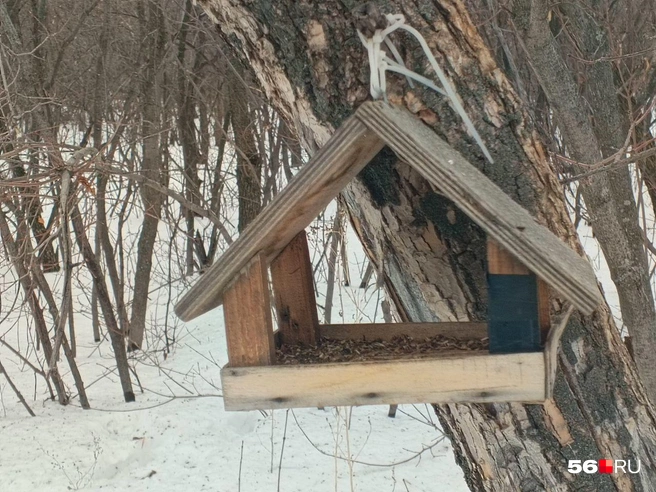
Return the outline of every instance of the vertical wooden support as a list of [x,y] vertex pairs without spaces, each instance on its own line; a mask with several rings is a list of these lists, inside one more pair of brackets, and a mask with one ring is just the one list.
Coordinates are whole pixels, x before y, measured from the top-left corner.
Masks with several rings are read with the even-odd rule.
[[537,351],[541,350],[543,342],[541,331],[541,322],[538,306],[538,278],[513,256],[494,241],[488,240],[487,246],[488,258],[488,324],[490,344],[490,353],[513,353]]
[[275,351],[269,294],[266,262],[262,254],[258,254],[250,262],[240,275],[236,281],[226,292],[224,296],[224,313],[229,362],[230,366],[237,367],[272,365],[275,359]]
[[493,274],[520,275],[529,275],[530,271],[510,253],[493,240],[488,240],[487,245],[488,267],[488,273]]
[[313,281],[313,275],[306,235],[305,231],[301,231],[283,250],[271,263],[271,271],[276,311],[281,342],[287,344],[295,344],[316,345],[319,335],[319,325]]

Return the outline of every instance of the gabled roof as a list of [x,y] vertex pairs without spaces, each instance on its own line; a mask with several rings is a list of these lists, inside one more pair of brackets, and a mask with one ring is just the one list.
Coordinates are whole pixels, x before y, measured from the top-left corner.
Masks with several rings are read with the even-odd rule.
[[365,102],[334,134],[328,142],[256,218],[239,237],[182,298],[174,308],[180,319],[188,321],[220,305],[225,291],[254,256],[261,252],[270,263],[290,241],[316,217],[386,144],[404,161],[410,165],[462,210],[495,240],[582,312],[589,315],[602,300],[593,270],[587,260],[581,257],[539,223],[524,209],[407,110],[380,102]]

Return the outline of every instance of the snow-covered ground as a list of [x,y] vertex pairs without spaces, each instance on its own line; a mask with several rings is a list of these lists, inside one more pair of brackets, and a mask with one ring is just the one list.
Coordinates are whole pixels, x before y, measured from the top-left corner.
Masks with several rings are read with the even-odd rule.
[[[49,400],[42,381],[35,381],[32,371],[0,346],[0,359],[38,417],[30,418],[1,374],[0,379],[0,492],[79,490],[236,491],[442,491],[455,492],[469,490],[430,406],[401,406],[395,419],[387,416],[388,407],[333,408],[267,412],[224,412],[221,394],[219,369],[227,362],[222,309],[217,309],[185,325],[175,318],[168,298],[175,299],[186,287],[178,282],[171,294],[166,287],[152,291],[149,321],[161,331],[166,321],[169,334],[176,337],[173,350],[165,359],[162,340],[155,337],[155,329],[147,334],[151,352],[136,355],[133,363],[144,391],[135,383],[137,402],[124,404],[109,343],[93,344],[88,307],[75,315],[78,338],[78,363],[86,386],[92,410],[82,410],[76,397],[67,408]],[[352,287],[346,287],[337,282],[332,322],[363,322],[381,318],[379,292],[357,288],[365,265],[353,234],[349,233]],[[24,348],[27,342],[19,314],[7,318],[0,328],[0,334],[8,342]],[[154,283],[166,284],[168,259],[160,254],[153,273]],[[75,287],[79,304],[88,306],[88,279],[80,278]],[[316,234],[311,241],[315,259],[322,240]],[[69,373],[63,375],[75,395]],[[3,281],[10,283],[9,271]],[[4,313],[10,307],[3,301]]]
[[[449,444],[443,438],[429,407],[402,407],[394,419],[387,417],[387,407],[366,407],[345,409],[279,411],[266,415],[256,412],[224,412],[220,392],[219,367],[226,361],[221,312],[216,311],[186,325],[180,334],[179,347],[166,361],[154,359],[152,367],[138,366],[145,393],[139,394],[136,403],[123,404],[116,377],[105,377],[88,388],[92,410],[60,406],[50,400],[32,404],[37,418],[29,418],[5,382],[0,383],[3,415],[0,419],[0,491],[66,490],[143,490],[172,491],[190,490],[241,491],[422,490],[438,490],[453,491],[466,490],[460,469],[455,465]],[[94,344],[86,344],[81,350],[80,363],[87,385],[112,366],[108,354],[94,353]],[[6,363],[13,379],[28,397],[32,375]]]
[[[220,309],[186,325],[180,332],[178,347],[166,360],[152,360],[152,365],[138,364],[139,377],[145,387],[135,403],[123,404],[116,376],[108,376],[90,384],[113,365],[108,352],[95,351],[94,343],[80,346],[79,362],[87,384],[92,410],[60,406],[39,396],[38,403],[30,402],[38,417],[29,418],[4,380],[0,382],[2,401],[0,421],[0,491],[121,490],[196,491],[292,491],[375,490],[424,491],[435,490],[454,491],[467,490],[460,470],[455,464],[448,441],[444,440],[430,408],[403,406],[394,419],[387,417],[387,407],[372,407],[278,411],[265,415],[259,412],[224,412],[220,392],[219,368],[226,360]],[[4,358],[7,370],[29,400],[32,376]]]

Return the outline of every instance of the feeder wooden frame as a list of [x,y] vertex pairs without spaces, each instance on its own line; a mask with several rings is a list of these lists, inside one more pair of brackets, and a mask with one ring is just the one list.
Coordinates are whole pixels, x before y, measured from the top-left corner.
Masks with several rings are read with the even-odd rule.
[[[553,374],[547,368],[553,367],[560,334],[556,332],[543,352],[508,354],[491,354],[486,350],[462,351],[443,351],[435,356],[415,359],[409,354],[406,358],[374,361],[291,365],[275,365],[275,339],[270,318],[268,282],[262,271],[264,257],[258,254],[224,295],[224,309],[228,340],[248,332],[243,344],[229,344],[229,365],[221,369],[225,410],[244,410],[379,404],[420,403],[468,403],[511,402],[542,403],[551,396]],[[312,269],[302,267],[310,262],[305,233],[301,231],[272,263],[272,272],[280,269],[280,263],[291,266],[287,275],[271,274],[275,299],[288,299],[288,303],[276,302],[277,317],[285,320],[276,336],[287,343],[314,343],[318,337],[361,340],[390,340],[396,336],[406,335],[416,339],[428,338],[438,335],[465,340],[486,338],[488,324],[466,322],[346,324],[318,325],[314,292],[306,290],[312,281]],[[526,275],[529,271],[495,243],[488,244],[489,270],[493,273]],[[539,309],[541,324],[549,323],[549,305],[542,302]],[[243,313],[237,324],[232,313],[237,311]],[[251,288],[246,296],[245,285]],[[288,334],[292,325],[291,339]]]
[[[176,305],[176,314],[187,321],[224,303],[229,363],[221,372],[226,410],[239,410],[373,404],[430,403],[543,402],[551,397],[555,379],[558,345],[567,320],[574,308],[589,315],[602,300],[590,263],[569,248],[445,142],[408,111],[379,101],[364,104],[342,126]],[[320,337],[390,339],[400,333],[422,339],[438,334],[463,338],[484,338],[486,323],[412,323],[361,325],[318,325],[311,266],[304,229],[386,144],[488,234],[488,262],[490,274],[515,275],[536,274],[538,320],[543,351],[495,355],[483,350],[441,353],[430,358],[321,364],[275,365],[275,341],[312,344]],[[571,304],[554,324],[550,316],[549,288]],[[271,267],[274,305],[280,330],[273,335],[267,268]]]

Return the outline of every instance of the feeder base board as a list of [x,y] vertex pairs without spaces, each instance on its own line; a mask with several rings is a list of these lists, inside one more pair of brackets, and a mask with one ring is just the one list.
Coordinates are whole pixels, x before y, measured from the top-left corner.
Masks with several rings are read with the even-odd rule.
[[490,355],[486,350],[444,357],[409,360],[395,360],[318,364],[245,367],[224,367],[221,371],[225,410],[241,410],[392,404],[430,403],[482,403],[505,402],[541,403],[547,399],[547,373],[544,352]]

